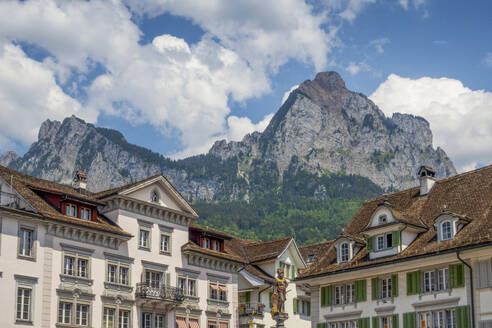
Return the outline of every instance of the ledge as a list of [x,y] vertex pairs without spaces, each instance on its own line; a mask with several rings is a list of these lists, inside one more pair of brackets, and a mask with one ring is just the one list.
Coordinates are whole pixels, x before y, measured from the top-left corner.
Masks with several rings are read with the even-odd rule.
[[460,297],[452,297],[454,298],[436,299],[437,300],[418,302],[412,303],[412,305],[415,309],[419,309],[427,307],[430,307],[438,305],[440,306],[444,305],[448,305],[453,306],[458,305],[458,303],[460,299]]
[[328,314],[323,316],[326,320],[331,321],[342,320],[350,320],[357,319],[361,317],[363,311],[359,309],[359,311],[346,312],[346,311],[340,313],[332,314]]

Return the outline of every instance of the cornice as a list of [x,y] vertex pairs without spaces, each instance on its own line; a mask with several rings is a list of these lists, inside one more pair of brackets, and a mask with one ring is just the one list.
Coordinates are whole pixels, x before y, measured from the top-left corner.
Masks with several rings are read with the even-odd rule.
[[230,273],[237,273],[240,267],[240,264],[236,262],[223,259],[216,257],[205,255],[204,254],[190,251],[186,251],[184,254],[187,258],[188,264],[191,265],[209,269],[216,271],[220,271]]

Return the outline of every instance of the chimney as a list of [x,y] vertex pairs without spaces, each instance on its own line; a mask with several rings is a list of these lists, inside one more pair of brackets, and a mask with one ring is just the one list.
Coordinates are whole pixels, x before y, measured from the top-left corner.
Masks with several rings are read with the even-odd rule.
[[420,196],[424,196],[430,193],[430,192],[434,185],[436,181],[435,174],[435,170],[430,167],[424,165],[419,168],[418,174],[420,182]]
[[86,189],[87,183],[87,176],[85,172],[81,170],[77,170],[74,177],[73,182],[73,187],[79,191],[80,193],[84,193]]

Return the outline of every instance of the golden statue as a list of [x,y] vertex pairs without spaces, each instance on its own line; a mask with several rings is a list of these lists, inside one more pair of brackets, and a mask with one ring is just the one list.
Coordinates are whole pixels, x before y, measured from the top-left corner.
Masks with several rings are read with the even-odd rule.
[[272,316],[276,314],[285,312],[284,305],[286,298],[286,292],[288,283],[284,276],[284,272],[280,267],[277,271],[277,275],[273,289],[273,294],[271,297],[272,308],[271,311]]

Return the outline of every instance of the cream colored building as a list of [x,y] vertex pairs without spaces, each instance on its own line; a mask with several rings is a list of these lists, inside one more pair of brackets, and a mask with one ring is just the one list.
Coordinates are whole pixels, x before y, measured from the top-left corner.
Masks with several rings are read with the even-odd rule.
[[445,328],[492,327],[492,165],[480,169],[437,181],[431,168],[422,166],[419,171],[420,187],[386,195],[366,201],[338,238],[334,240],[300,248],[308,263],[308,269],[303,271],[296,283],[310,289],[312,305],[312,328],[417,328]]

